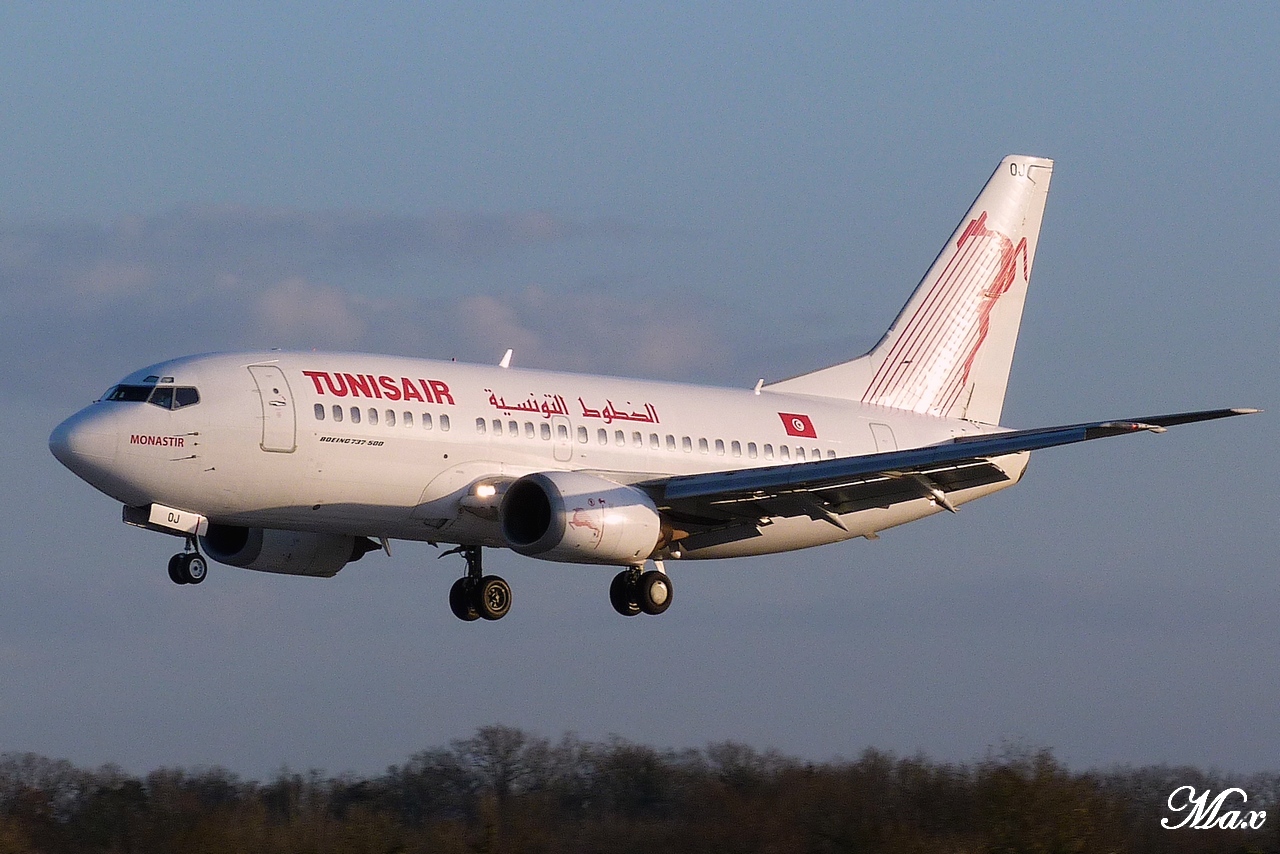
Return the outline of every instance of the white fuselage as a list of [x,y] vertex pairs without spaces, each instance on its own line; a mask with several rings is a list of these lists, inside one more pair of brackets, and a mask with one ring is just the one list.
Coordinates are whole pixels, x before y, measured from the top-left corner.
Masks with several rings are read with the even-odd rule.
[[[151,366],[125,379],[126,384],[150,377],[199,390],[199,404],[171,410],[140,402],[98,401],[71,419],[83,447],[81,476],[126,505],[158,504],[190,511],[223,524],[491,546],[504,545],[492,511],[470,491],[475,483],[553,470],[588,471],[625,484],[662,476],[760,467],[918,447],[1000,429],[831,398],[358,354],[266,352],[185,357]],[[843,527],[801,516],[762,521],[761,536],[665,557],[722,557],[773,552],[863,536],[940,511],[937,503],[923,499],[842,515]],[[957,505],[1018,482],[1029,455],[1015,454],[995,460],[1011,480],[952,494]]]

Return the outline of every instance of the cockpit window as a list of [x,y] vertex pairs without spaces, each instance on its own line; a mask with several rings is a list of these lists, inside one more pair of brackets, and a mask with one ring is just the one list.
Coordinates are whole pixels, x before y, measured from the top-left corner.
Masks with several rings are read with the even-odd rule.
[[104,398],[108,401],[137,402],[149,402],[164,409],[177,409],[196,404],[200,401],[198,390],[194,387],[183,387],[125,384],[121,384],[110,390]]
[[154,388],[152,385],[132,385],[122,384],[117,386],[109,392],[105,399],[111,401],[143,402],[147,400]]

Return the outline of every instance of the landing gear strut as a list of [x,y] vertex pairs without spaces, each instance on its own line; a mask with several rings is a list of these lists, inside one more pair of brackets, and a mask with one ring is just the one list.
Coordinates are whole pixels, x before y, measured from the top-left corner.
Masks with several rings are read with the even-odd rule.
[[198,584],[204,581],[207,574],[207,564],[204,557],[199,554],[194,538],[188,538],[186,547],[186,551],[174,555],[170,560],[168,566],[168,573],[171,580],[176,584]]
[[482,554],[480,546],[460,546],[441,555],[461,553],[466,561],[466,574],[452,585],[449,595],[450,608],[456,617],[464,621],[472,621],[482,618],[492,621],[500,619],[509,612],[512,601],[511,589],[505,580],[495,575],[484,576],[482,569]]
[[618,613],[624,616],[634,616],[642,612],[646,614],[657,615],[666,611],[672,601],[673,591],[671,580],[664,572],[661,563],[654,562],[658,569],[645,572],[639,567],[631,567],[619,573],[612,581],[609,594],[611,604]]

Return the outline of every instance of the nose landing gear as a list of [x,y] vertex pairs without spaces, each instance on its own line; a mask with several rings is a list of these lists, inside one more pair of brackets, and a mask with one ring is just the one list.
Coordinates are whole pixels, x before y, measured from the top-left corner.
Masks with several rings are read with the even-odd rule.
[[207,564],[205,558],[198,552],[194,539],[187,540],[187,550],[171,557],[168,566],[168,573],[171,580],[176,584],[198,584],[204,581],[207,575]]
[[512,602],[511,588],[504,579],[495,575],[483,576],[481,546],[460,546],[441,555],[461,553],[466,561],[466,574],[452,585],[449,595],[450,609],[458,619],[470,622],[481,618],[491,621],[501,619],[509,612]]

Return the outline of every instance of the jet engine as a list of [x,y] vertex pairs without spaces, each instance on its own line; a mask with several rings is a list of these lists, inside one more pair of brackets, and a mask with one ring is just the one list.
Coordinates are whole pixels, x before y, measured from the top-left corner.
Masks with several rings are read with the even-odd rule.
[[509,485],[500,505],[501,532],[506,545],[522,555],[553,561],[615,565],[639,565],[653,553],[662,535],[661,519],[652,500],[641,490],[597,476],[578,472],[552,471],[525,475]]
[[332,577],[349,562],[356,560],[379,546],[366,538],[337,534],[325,534],[210,524],[207,533],[200,538],[200,546],[207,556],[221,563],[248,569],[284,574],[319,577]]

